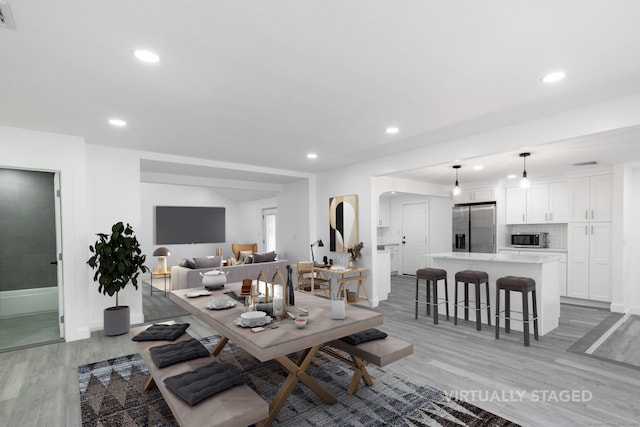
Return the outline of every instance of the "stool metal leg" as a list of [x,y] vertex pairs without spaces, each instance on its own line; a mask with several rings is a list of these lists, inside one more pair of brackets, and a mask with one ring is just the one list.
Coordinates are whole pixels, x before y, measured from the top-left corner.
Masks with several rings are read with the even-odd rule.
[[445,299],[446,315],[446,319],[449,320],[449,305],[448,290],[448,286],[447,279],[446,276],[444,280],[445,286]]
[[491,326],[491,313],[490,296],[489,283],[487,280],[486,285],[486,295],[487,311],[488,325]]
[[529,335],[529,323],[528,300],[528,292],[522,292],[523,317],[523,324],[524,342],[524,346],[530,346]]
[[457,325],[458,313],[458,283],[459,283],[456,279],[455,283],[455,287],[454,298],[455,298],[454,303],[454,325]]
[[431,311],[431,307],[430,305],[431,299],[430,288],[431,280],[427,279],[426,282],[426,315],[429,316]]
[[500,310],[500,289],[497,285],[496,288],[496,300],[495,305],[496,303],[495,312],[495,338],[499,340],[499,334],[500,322],[499,318]]
[[476,329],[481,332],[481,322],[480,289],[480,283],[476,282],[474,287],[475,291],[475,307],[476,325]]
[[433,309],[434,315],[434,324],[438,324],[438,308],[439,302],[437,288],[438,281],[433,279],[432,283],[433,287],[433,293],[434,305]]
[[505,333],[510,333],[510,290],[506,289],[505,290]]
[[418,315],[418,310],[419,292],[418,294],[419,286],[419,280],[420,280],[418,276],[416,276],[416,280],[415,299],[415,318],[417,321]]
[[469,319],[469,291],[468,282],[464,282],[464,287],[465,297],[464,301],[465,303],[464,310],[465,316],[465,320],[468,321]]
[[534,337],[537,341],[539,339],[538,328],[538,319],[537,308],[536,293],[535,288],[532,292],[532,303],[534,322]]

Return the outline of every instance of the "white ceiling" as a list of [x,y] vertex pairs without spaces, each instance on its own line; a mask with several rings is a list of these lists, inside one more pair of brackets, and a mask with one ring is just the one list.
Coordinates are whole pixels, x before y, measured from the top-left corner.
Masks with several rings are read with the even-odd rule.
[[[315,1],[283,0],[245,1],[179,0],[0,0],[11,7],[16,29],[0,29],[0,124],[85,137],[88,143],[309,173],[319,172],[396,152],[552,115],[581,106],[640,92],[640,57],[638,53],[640,2],[636,0],[544,0],[515,2],[511,0],[378,0],[366,1],[331,0]],[[552,159],[535,152],[530,159],[531,175],[553,160],[563,164],[607,154],[606,138],[586,141],[594,152],[580,157],[572,150],[558,151]],[[155,65],[141,63],[131,55],[135,48],[153,49],[162,59]],[[539,77],[558,68],[567,71],[567,79],[553,86],[541,84]],[[420,172],[436,180],[451,181],[450,165],[442,165],[442,171]],[[106,121],[113,116],[128,120],[127,128],[112,128]],[[508,153],[506,164],[517,173],[520,161],[516,153]],[[401,129],[397,135],[386,135],[383,130],[393,124]],[[461,180],[469,178],[468,161],[462,161]],[[639,129],[630,129],[623,139],[631,141]],[[312,150],[320,156],[312,162],[304,156]],[[264,178],[279,182],[282,178],[266,172]]]

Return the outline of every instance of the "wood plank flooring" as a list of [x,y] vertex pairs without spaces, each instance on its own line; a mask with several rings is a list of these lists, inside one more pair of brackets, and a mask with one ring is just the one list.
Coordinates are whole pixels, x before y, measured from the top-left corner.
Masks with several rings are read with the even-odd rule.
[[[530,348],[523,347],[521,333],[501,334],[501,340],[495,340],[493,329],[483,325],[483,331],[477,332],[473,323],[461,321],[455,326],[442,315],[437,326],[431,317],[426,317],[422,308],[418,321],[414,319],[415,278],[393,277],[391,298],[375,308],[386,316],[383,330],[414,343],[414,354],[387,367],[444,391],[449,391],[461,397],[464,392],[471,403],[527,426],[637,425],[640,418],[638,391],[640,387],[640,370],[630,368],[583,355],[567,352],[568,348],[607,317],[609,312],[599,309],[562,305],[560,327],[538,341],[532,340]],[[80,426],[80,414],[77,366],[136,352],[135,347],[127,334],[117,337],[106,337],[100,331],[87,340],[54,344],[0,354],[0,410],[4,425],[37,426]],[[563,390],[577,390],[592,395],[589,402],[563,401],[555,394],[556,401],[542,399],[542,393],[558,393]],[[193,316],[176,317],[177,322],[191,322],[190,335],[197,337],[211,335],[212,331]],[[515,394],[509,399],[508,391],[524,393],[522,400]],[[491,392],[502,392],[502,398],[497,398]]]

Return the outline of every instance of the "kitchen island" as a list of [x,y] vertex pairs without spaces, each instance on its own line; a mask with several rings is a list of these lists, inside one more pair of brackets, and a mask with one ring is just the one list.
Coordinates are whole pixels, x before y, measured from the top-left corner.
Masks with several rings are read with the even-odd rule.
[[[453,313],[455,289],[455,274],[460,271],[467,270],[485,271],[489,276],[491,305],[492,327],[495,327],[495,314],[496,280],[505,276],[519,276],[532,278],[536,283],[539,335],[545,335],[557,327],[560,314],[560,292],[558,282],[558,274],[559,262],[557,257],[541,254],[540,256],[530,255],[454,252],[446,253],[426,254],[428,267],[444,269],[447,273],[451,308]],[[511,317],[515,319],[522,318],[520,313],[515,311],[522,312],[522,301],[519,294],[511,292]],[[511,321],[511,330],[522,331],[522,322]],[[487,327],[486,310],[481,311],[483,327]],[[459,298],[463,300],[464,288],[462,282],[459,286]],[[475,322],[475,310],[469,310],[469,320]],[[504,293],[501,293],[501,308],[504,308]],[[464,310],[458,309],[459,318],[464,316]],[[470,289],[470,299],[473,299],[473,291]],[[504,328],[504,318],[499,324]],[[533,308],[529,305],[530,314]]]

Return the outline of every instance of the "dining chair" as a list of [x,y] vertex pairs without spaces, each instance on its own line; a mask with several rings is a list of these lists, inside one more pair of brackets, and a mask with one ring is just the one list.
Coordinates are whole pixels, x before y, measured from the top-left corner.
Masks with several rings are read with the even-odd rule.
[[[318,272],[314,270],[313,262],[296,262],[297,279],[296,288],[299,291],[312,293],[314,295],[319,292],[330,298],[331,296],[331,281],[320,276]],[[313,290],[312,287],[312,278],[313,280]]]

